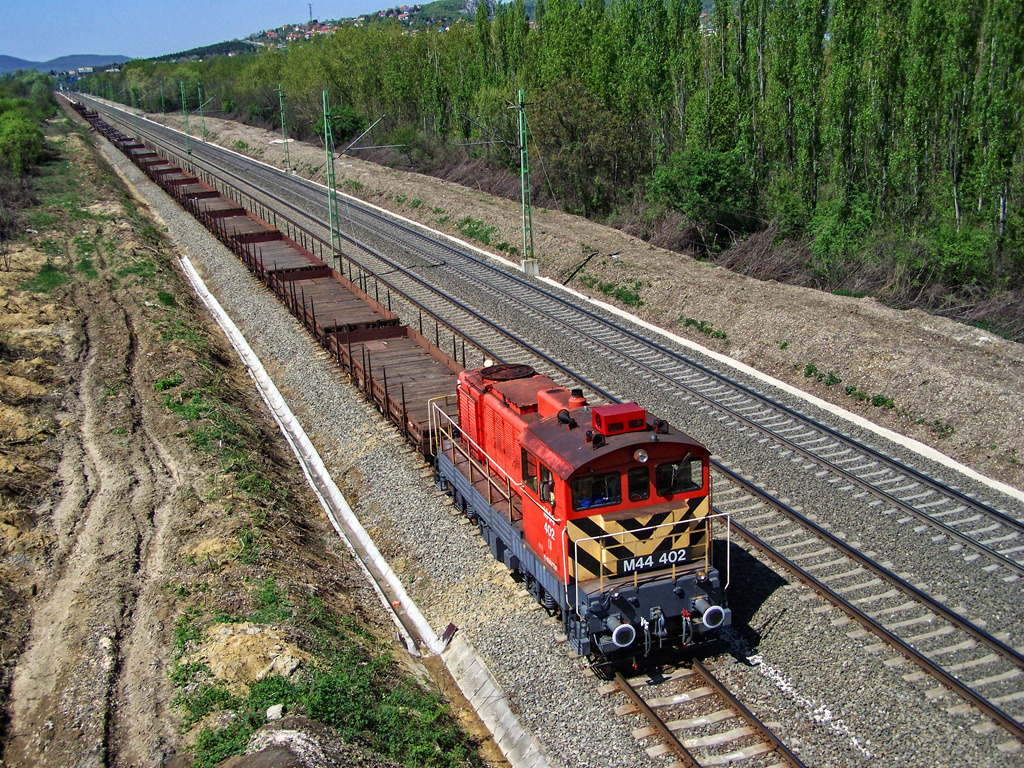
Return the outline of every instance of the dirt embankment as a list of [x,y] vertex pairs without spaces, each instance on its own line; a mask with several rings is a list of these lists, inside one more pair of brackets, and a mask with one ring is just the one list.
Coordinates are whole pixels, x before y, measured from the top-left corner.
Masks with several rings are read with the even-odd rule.
[[[625,308],[645,320],[689,338],[893,430],[923,442],[985,474],[1021,489],[1024,484],[1024,346],[982,330],[916,310],[898,311],[868,298],[853,298],[746,277],[655,246],[617,230],[553,210],[533,210],[535,249],[543,275],[568,283],[569,287]],[[519,204],[431,177],[389,169],[345,155],[336,162],[338,189],[440,230],[467,239],[515,261],[511,248],[522,245]],[[208,140],[281,167],[284,157],[280,135],[228,121],[207,117]],[[291,141],[289,154],[292,167],[301,175],[325,182],[323,149]],[[180,118],[170,114],[158,120],[181,129]]]
[[83,138],[59,118],[51,126],[49,144],[58,156],[38,182],[40,205],[31,212],[31,231],[11,249],[9,268],[0,271],[0,732],[0,764],[12,766],[136,766],[210,764],[241,749],[266,719],[267,704],[280,703],[299,718],[255,737],[279,750],[304,727],[303,744],[351,765],[395,766],[372,732],[355,745],[301,716],[315,682],[372,668],[379,693],[408,685],[390,660],[389,620],[326,520],[254,389],[215,326],[197,309],[165,240]]

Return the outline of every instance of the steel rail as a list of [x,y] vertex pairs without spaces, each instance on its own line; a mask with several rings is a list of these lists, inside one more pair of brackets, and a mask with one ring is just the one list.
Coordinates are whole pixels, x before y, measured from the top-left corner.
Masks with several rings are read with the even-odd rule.
[[[417,276],[404,266],[385,256],[351,236],[341,233],[342,237],[353,245],[365,251],[397,272],[424,288],[514,344],[527,350],[560,373],[576,381],[603,397],[616,401],[615,397],[590,380],[566,367],[499,324],[486,318],[463,302],[443,292]],[[492,352],[489,348],[464,332],[459,330],[378,272],[367,267],[352,255],[342,252],[339,256],[354,264],[369,276],[387,286],[403,297],[408,303],[430,315],[451,331],[464,336],[480,349]],[[323,222],[280,197],[209,159],[196,159],[194,153],[192,162],[205,163],[255,189],[313,222],[325,226]],[[331,247],[327,241],[291,219],[287,219],[292,225],[320,244]],[[217,180],[252,200],[251,195],[221,179]],[[184,160],[165,142],[156,140],[178,160]],[[494,354],[496,358],[501,359],[500,355]],[[154,134],[148,133],[150,139]]]
[[700,764],[693,755],[671,731],[665,723],[653,710],[633,687],[622,673],[616,669],[614,679],[620,688],[639,711],[649,722],[671,751],[675,753],[685,768],[701,768]]
[[716,677],[709,670],[699,659],[693,658],[692,663],[693,667],[727,704],[731,708],[751,725],[762,740],[771,747],[773,752],[783,758],[794,768],[804,768],[804,763],[784,744]]
[[780,566],[808,585],[862,626],[896,649],[920,667],[924,672],[937,680],[989,717],[1015,738],[1024,742],[1024,726],[1014,718],[976,692],[860,609],[848,602],[826,584],[798,565],[737,521],[731,520],[731,526],[740,535]]
[[715,460],[711,464],[731,481],[822,540],[841,553],[885,581],[898,587],[926,606],[929,610],[963,631],[1024,671],[1024,655],[933,598],[869,557],[860,552],[795,510],[787,504]]

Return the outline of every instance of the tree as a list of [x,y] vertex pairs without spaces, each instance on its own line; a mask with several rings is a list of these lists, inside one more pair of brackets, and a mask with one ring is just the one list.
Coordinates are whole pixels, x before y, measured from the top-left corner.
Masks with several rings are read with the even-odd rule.
[[649,192],[653,200],[681,213],[718,237],[723,235],[730,239],[735,233],[748,231],[757,222],[753,214],[754,198],[752,186],[741,151],[688,148],[674,153],[665,164],[655,170]]
[[42,132],[28,115],[20,109],[10,109],[0,114],[0,162],[18,177],[29,172],[33,166],[44,158],[44,145]]

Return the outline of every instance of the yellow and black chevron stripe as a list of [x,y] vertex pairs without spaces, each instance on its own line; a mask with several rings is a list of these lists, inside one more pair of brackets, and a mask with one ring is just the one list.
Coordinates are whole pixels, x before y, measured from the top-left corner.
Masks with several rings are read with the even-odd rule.
[[575,558],[575,569],[570,564],[570,574],[580,582],[601,577],[608,578],[618,575],[618,561],[654,555],[686,549],[688,553],[685,563],[705,558],[707,542],[705,519],[709,512],[709,496],[688,499],[686,505],[668,512],[618,520],[605,520],[603,516],[597,515],[568,521],[568,555],[571,561]]

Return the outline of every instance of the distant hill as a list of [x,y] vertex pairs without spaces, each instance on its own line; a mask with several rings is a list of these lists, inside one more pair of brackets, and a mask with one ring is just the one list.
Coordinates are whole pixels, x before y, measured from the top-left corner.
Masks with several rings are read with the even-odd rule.
[[188,59],[203,59],[215,55],[230,55],[255,52],[258,48],[253,42],[242,40],[233,40],[195,48],[184,51],[150,58],[153,61],[174,61]]
[[0,55],[0,75],[22,69],[32,69],[47,73],[51,70],[64,71],[81,67],[102,67],[114,64],[119,64],[129,61],[130,57],[118,55],[99,55],[82,54],[59,57],[45,62],[36,62],[20,59],[15,57]]

